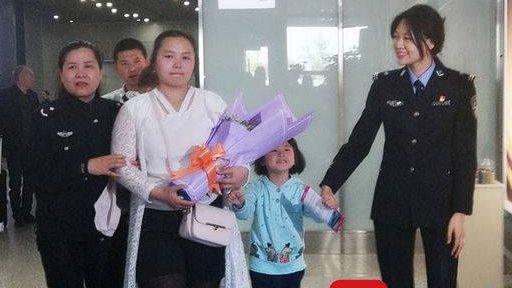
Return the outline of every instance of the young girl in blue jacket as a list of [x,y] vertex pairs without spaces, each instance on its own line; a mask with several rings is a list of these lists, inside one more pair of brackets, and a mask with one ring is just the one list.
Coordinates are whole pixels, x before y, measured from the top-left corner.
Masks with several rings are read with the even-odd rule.
[[250,260],[250,274],[253,288],[299,288],[306,266],[304,259],[304,228],[303,215],[309,215],[301,200],[303,194],[309,187],[299,178],[294,175],[300,173],[305,169],[305,160],[294,139],[291,139],[259,159],[255,163],[255,171],[260,177],[246,186],[244,191],[234,191],[229,194],[228,198],[238,219],[246,219],[254,215],[251,231]]

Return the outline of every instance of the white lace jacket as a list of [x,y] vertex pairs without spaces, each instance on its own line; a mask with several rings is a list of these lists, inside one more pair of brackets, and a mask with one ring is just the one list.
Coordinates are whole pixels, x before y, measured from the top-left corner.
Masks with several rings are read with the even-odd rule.
[[[118,181],[133,193],[131,203],[127,258],[125,272],[124,288],[131,288],[137,287],[135,278],[138,248],[142,221],[145,207],[149,200],[149,193],[157,184],[152,177],[147,176],[149,171],[157,169],[153,163],[148,163],[149,155],[164,152],[160,149],[155,149],[155,142],[163,143],[154,139],[145,132],[158,130],[156,122],[160,116],[155,114],[154,104],[171,113],[178,113],[184,111],[174,111],[168,102],[163,101],[157,89],[139,96],[125,103],[118,114],[113,130],[112,147],[112,153],[117,153],[125,155],[128,163],[138,158],[140,165],[140,170],[130,164],[118,170]],[[221,287],[230,288],[249,288],[250,284],[240,232],[237,227],[234,232],[233,239],[226,249],[226,271]],[[201,117],[210,117],[212,125],[216,122],[226,105],[219,96],[211,92],[191,87],[182,105],[182,110],[191,108],[201,110],[201,106],[207,109],[208,114]],[[194,134],[194,131],[188,131],[184,130],[183,133]],[[176,143],[178,139],[171,139],[170,143]],[[161,167],[157,170],[165,171],[165,167]],[[207,134],[201,142],[206,140]],[[159,151],[145,151],[146,149]]]

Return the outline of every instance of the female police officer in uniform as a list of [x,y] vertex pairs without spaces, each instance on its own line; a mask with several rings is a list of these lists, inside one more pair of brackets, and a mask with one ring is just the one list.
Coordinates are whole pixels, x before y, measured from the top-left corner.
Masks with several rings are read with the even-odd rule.
[[113,101],[100,98],[97,91],[101,80],[102,62],[99,51],[88,42],[78,41],[69,44],[62,49],[59,56],[59,74],[62,87],[59,100],[43,105],[35,120],[34,151],[33,161],[38,183],[37,202],[37,241],[46,277],[48,287],[83,287],[83,282],[88,287],[102,287],[102,272],[109,241],[96,230],[94,223],[94,204],[107,184],[109,176],[114,176],[112,169],[124,166],[124,157],[120,155],[109,155],[112,129],[119,105]]
[[476,160],[476,144],[475,89],[471,77],[445,67],[435,55],[441,51],[444,40],[444,20],[431,6],[417,5],[396,16],[391,26],[393,44],[398,62],[404,68],[377,74],[370,90],[365,108],[348,141],[339,151],[321,183],[323,202],[330,206],[337,205],[332,192],[338,190],[369,152],[380,125],[384,124],[385,137],[384,152],[375,191],[371,215],[374,221],[378,260],[383,280],[390,288],[413,287],[413,254],[416,229],[420,229],[425,250],[428,287],[456,287],[457,260],[463,245],[463,223],[465,216],[471,214]]

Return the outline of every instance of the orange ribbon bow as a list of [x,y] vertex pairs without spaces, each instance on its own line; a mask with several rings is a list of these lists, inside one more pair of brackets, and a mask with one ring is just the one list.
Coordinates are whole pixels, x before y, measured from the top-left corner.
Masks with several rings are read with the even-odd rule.
[[182,177],[189,175],[199,170],[203,170],[207,174],[208,186],[208,192],[215,192],[220,195],[221,191],[220,187],[217,181],[217,168],[220,164],[217,160],[223,156],[225,152],[221,144],[217,144],[214,148],[210,150],[206,145],[194,146],[193,150],[190,156],[189,167],[175,172],[171,172],[171,180],[175,180]]

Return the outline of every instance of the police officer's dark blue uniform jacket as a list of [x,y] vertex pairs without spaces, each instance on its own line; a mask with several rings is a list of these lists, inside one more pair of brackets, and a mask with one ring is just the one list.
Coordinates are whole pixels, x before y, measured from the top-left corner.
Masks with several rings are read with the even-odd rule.
[[376,184],[371,216],[373,220],[379,223],[403,226],[424,227],[435,225],[445,225],[452,215],[457,212],[469,215],[472,211],[473,194],[476,163],[476,108],[475,89],[472,77],[447,68],[435,57],[435,70],[421,96],[416,97],[406,68],[380,73],[376,76],[370,90],[364,111],[353,130],[348,142],[341,147],[320,185],[328,185],[334,191],[338,190],[369,152],[380,125],[384,124],[385,138],[384,150],[378,179]]
[[109,177],[90,175],[87,170],[87,163],[89,159],[110,154],[111,134],[113,126],[120,104],[113,101],[96,97],[87,104],[74,97],[67,95],[58,100],[42,105],[40,111],[35,114],[35,125],[33,158],[34,164],[33,168],[37,175],[37,209],[36,213],[37,229],[43,231],[58,231],[62,236],[82,239],[86,237],[94,237],[97,233],[94,224],[94,204],[107,184]]

